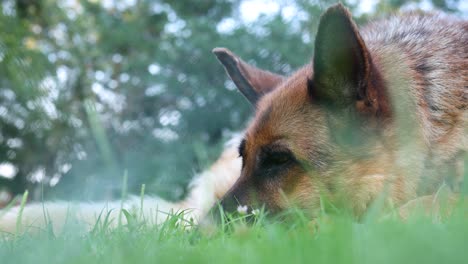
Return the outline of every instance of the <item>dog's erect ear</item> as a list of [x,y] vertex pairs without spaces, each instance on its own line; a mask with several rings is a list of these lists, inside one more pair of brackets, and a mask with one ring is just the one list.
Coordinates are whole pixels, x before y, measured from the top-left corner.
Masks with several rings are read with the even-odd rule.
[[309,86],[309,91],[311,95],[321,102],[336,106],[348,105],[357,101],[355,100],[368,100],[367,87],[370,81],[371,59],[368,51],[348,10],[342,4],[336,4],[328,9],[321,17],[315,42],[315,52],[313,61],[314,73],[313,80]]
[[229,50],[225,48],[216,48],[212,51],[225,68],[228,74],[242,94],[254,105],[255,105],[259,98],[263,95],[274,89],[284,78],[280,75],[274,74],[270,72],[262,70],[250,65],[243,61],[237,56]]

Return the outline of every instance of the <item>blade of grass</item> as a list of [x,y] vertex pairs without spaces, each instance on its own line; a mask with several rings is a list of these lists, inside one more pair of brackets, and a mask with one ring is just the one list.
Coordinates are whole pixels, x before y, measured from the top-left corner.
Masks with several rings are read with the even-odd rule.
[[121,197],[121,201],[119,215],[118,221],[118,225],[120,228],[122,221],[122,215],[125,199],[126,201],[127,192],[127,188],[128,172],[126,169],[124,172],[123,179]]
[[28,190],[26,190],[23,195],[19,210],[17,219],[16,224],[16,230],[15,234],[18,235],[21,227],[23,211],[29,194]]
[[145,191],[145,184],[142,184],[140,194],[140,220],[144,220],[142,221],[146,220],[142,218],[145,216],[143,214],[144,199]]

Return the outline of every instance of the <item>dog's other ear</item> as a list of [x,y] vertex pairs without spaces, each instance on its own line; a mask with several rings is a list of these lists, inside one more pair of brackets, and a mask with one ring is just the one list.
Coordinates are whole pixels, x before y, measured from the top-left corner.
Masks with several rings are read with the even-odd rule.
[[262,70],[250,65],[243,61],[236,55],[226,48],[214,48],[213,52],[221,63],[222,63],[228,74],[242,94],[254,105],[262,96],[275,88],[284,78],[280,75],[274,74],[268,71]]
[[349,105],[357,100],[361,100],[366,99],[366,91],[369,80],[371,62],[368,51],[348,10],[342,4],[336,4],[328,9],[321,17],[315,42],[315,52],[313,61],[314,73],[313,80],[309,86],[309,91],[312,97],[319,101],[330,105],[337,106]]

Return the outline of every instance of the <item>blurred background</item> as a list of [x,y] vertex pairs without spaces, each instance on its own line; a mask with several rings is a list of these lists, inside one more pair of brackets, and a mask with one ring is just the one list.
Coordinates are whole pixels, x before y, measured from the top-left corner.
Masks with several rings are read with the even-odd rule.
[[[167,199],[176,200],[184,197],[190,179],[214,161],[231,134],[242,130],[253,109],[239,93],[211,52],[214,47],[228,47],[250,63],[277,73],[288,74],[307,62],[313,51],[313,40],[319,16],[325,8],[337,1],[281,0],[274,1],[256,0],[199,0],[195,1],[155,0],[2,0],[0,6],[0,207],[28,188],[31,200],[54,199],[95,200],[116,198],[120,196],[124,174],[128,174],[128,192],[139,193],[142,184],[146,184],[146,193],[159,195]],[[363,1],[343,1],[353,12],[358,23],[399,10],[440,10],[467,18],[468,14],[468,2],[461,0],[399,0]]]

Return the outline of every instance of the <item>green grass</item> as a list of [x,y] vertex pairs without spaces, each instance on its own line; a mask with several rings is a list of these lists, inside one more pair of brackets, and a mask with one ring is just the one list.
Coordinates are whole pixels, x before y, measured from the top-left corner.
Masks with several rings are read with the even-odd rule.
[[450,217],[440,221],[419,214],[405,221],[395,218],[390,218],[385,220],[367,219],[363,222],[359,222],[345,215],[323,215],[312,222],[304,218],[300,212],[294,212],[289,215],[288,220],[270,220],[261,213],[252,224],[247,225],[243,218],[234,218],[231,222],[217,227],[184,229],[178,225],[179,219],[177,215],[171,217],[161,226],[148,226],[129,214],[123,215],[130,220],[128,225],[123,225],[115,229],[109,229],[106,224],[97,224],[95,229],[88,233],[77,232],[72,226],[65,228],[63,233],[56,235],[49,230],[35,235],[25,234],[3,238],[0,242],[0,263],[114,263],[279,263],[283,264],[300,263],[468,263],[468,213],[465,208],[457,208]]

